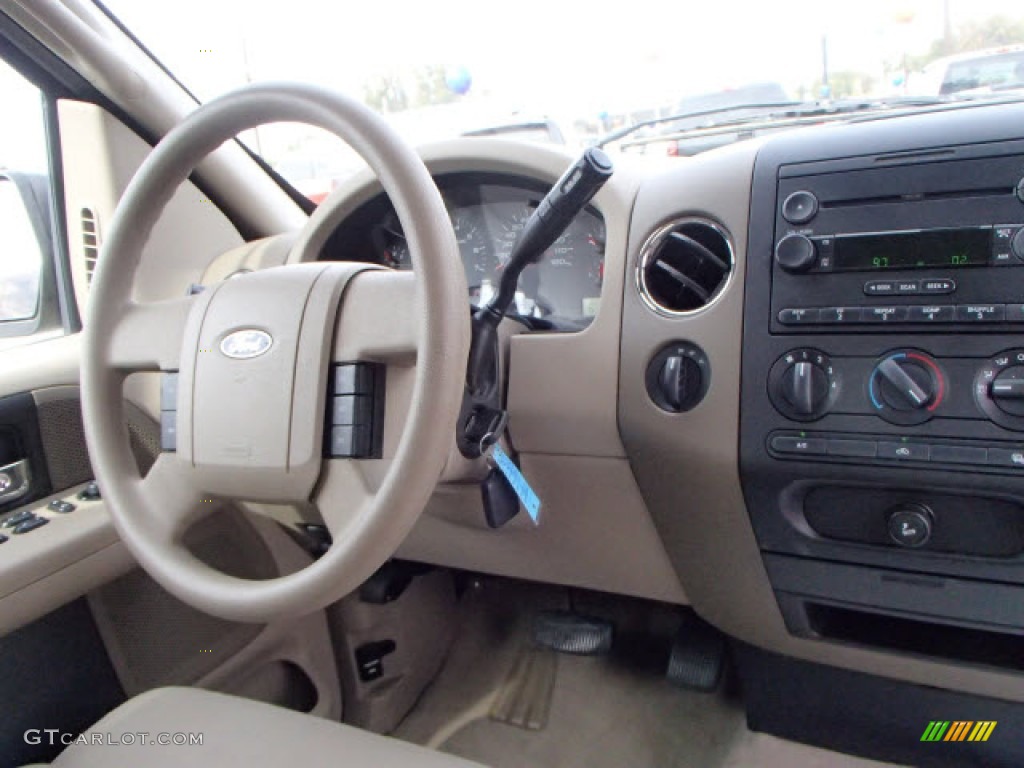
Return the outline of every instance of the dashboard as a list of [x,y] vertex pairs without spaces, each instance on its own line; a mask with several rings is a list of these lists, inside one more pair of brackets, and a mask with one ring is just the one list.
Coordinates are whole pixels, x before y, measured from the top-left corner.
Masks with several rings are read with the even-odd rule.
[[[487,302],[494,294],[519,234],[549,186],[525,177],[494,174],[452,173],[436,177],[456,234],[469,288],[469,301],[474,307]],[[583,211],[536,265],[531,265],[523,272],[515,298],[514,314],[529,321],[532,327],[560,331],[576,331],[587,327],[599,311],[603,285],[606,238],[603,218],[593,207]],[[386,196],[378,195],[361,206],[342,222],[322,250],[320,260],[361,260],[405,271],[412,268],[408,244],[395,211]]]
[[[691,604],[702,617],[741,642],[789,658],[976,695],[1024,701],[1018,643],[1024,631],[1024,253],[1024,106],[1013,104],[943,110],[781,133],[656,166],[616,157],[616,173],[560,245],[533,272],[516,304],[521,312],[570,333],[519,333],[508,340],[508,428],[521,468],[545,501],[545,523],[533,530],[514,520],[504,531],[484,531],[478,486],[456,479],[443,484],[398,555],[412,559]],[[485,299],[522,221],[570,159],[547,149],[453,142],[423,156],[451,212],[474,304]],[[336,196],[336,225],[319,258],[365,260],[407,270],[408,252],[393,210],[373,180],[362,180]],[[690,387],[685,398],[664,398],[666,383]]]

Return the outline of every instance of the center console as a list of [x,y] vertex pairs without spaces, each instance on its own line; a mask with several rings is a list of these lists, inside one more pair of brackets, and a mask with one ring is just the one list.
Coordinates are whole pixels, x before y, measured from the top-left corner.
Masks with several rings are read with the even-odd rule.
[[740,436],[743,491],[764,562],[789,631],[799,636],[908,651],[954,660],[1024,669],[1020,654],[997,652],[1024,631],[1024,133],[1009,121],[982,123],[961,117],[950,121],[948,131],[924,137],[897,125],[872,146],[855,143],[856,131],[812,145],[796,140],[770,143],[758,157],[753,185],[745,300]]

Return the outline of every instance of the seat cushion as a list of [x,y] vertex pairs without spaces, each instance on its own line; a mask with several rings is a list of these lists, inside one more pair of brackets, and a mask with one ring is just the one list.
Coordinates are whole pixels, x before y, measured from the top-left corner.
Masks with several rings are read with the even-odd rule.
[[[267,704],[199,689],[170,687],[149,691],[126,702],[101,720],[82,736],[90,743],[72,743],[52,764],[61,768],[157,768],[186,766],[220,768],[261,766],[293,768],[367,766],[377,768],[481,768],[462,759],[330,721]],[[202,734],[202,744],[187,744],[188,734]],[[174,734],[185,734],[186,743],[159,744],[160,740],[181,741]]]

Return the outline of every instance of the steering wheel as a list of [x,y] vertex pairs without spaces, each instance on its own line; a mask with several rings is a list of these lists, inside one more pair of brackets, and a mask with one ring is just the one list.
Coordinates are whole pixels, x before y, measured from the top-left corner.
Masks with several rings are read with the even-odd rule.
[[[451,447],[462,394],[470,332],[466,283],[453,231],[438,189],[419,157],[379,116],[351,98],[308,85],[262,84],[243,88],[203,105],[165,136],[146,159],[120,201],[93,283],[85,330],[81,385],[85,433],[92,463],[118,534],[139,564],[168,591],[199,610],[230,620],[264,622],[314,611],[351,592],[391,556],[417,519],[435,487]],[[410,246],[415,277],[362,263],[296,263],[240,275],[189,297],[143,303],[133,300],[132,289],[144,246],[157,219],[178,186],[209,153],[244,130],[279,121],[303,122],[328,130],[350,144],[372,167],[395,207]],[[181,543],[184,532],[222,500],[316,505],[334,541],[324,556],[295,573],[260,581],[231,577],[201,562]],[[332,364],[357,360],[388,365],[386,380],[414,381],[405,427],[386,437],[383,460],[323,458],[326,403]],[[123,384],[127,375],[142,371],[178,371],[177,453],[163,452],[145,476],[138,471],[124,424]],[[311,262],[329,235],[328,216],[314,213],[300,235],[291,261]],[[222,340],[240,330],[257,331],[243,360],[221,351]]]

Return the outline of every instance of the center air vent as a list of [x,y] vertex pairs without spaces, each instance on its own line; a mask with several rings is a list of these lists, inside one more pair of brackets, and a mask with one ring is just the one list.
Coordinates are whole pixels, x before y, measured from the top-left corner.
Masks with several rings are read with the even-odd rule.
[[721,294],[733,269],[733,253],[728,237],[720,227],[704,219],[684,219],[672,223],[656,231],[642,248],[637,276],[639,290],[646,303],[658,312],[673,315],[679,315],[697,311],[711,303]]

